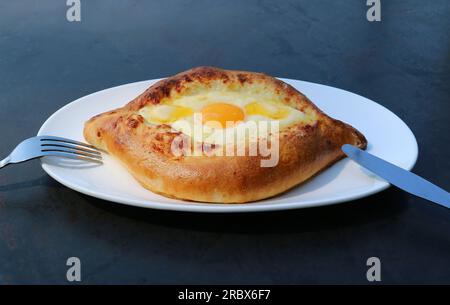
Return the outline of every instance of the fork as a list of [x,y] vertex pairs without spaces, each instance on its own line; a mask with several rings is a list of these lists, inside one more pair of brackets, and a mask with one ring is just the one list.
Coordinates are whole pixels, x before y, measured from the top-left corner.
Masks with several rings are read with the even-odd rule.
[[36,136],[22,141],[11,153],[11,154],[4,159],[0,161],[0,168],[13,163],[21,163],[29,160],[46,156],[55,156],[73,159],[77,159],[96,163],[103,164],[101,152],[98,149],[91,145],[65,138],[52,136]]

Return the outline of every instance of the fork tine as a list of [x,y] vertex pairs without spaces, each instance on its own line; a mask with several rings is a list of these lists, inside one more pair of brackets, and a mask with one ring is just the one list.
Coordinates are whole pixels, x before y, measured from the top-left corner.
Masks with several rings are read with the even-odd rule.
[[56,151],[68,153],[85,156],[88,157],[101,160],[102,158],[102,156],[101,155],[91,154],[86,152],[80,151],[70,148],[61,147],[57,146],[55,147],[51,146],[41,147],[41,152],[47,152]]
[[75,144],[63,142],[47,141],[42,141],[41,143],[41,147],[51,147],[49,146],[56,147],[60,147],[73,149],[84,152],[90,153],[95,155],[99,155],[101,154],[100,151],[84,147],[85,146],[80,146]]
[[82,155],[71,153],[64,152],[60,151],[43,151],[42,153],[41,151],[41,156],[55,156],[81,160],[92,162],[100,164],[103,164],[102,160]]
[[89,144],[73,140],[65,138],[53,136],[38,136],[35,138],[39,138],[41,142],[42,141],[53,141],[69,143],[78,145],[93,149],[98,150],[97,148]]

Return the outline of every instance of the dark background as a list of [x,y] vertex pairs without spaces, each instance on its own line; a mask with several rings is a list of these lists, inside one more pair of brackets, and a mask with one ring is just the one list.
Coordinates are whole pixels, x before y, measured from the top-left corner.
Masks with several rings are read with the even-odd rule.
[[[35,135],[45,119],[60,107],[81,96],[116,85],[166,76],[200,65],[265,72],[272,75],[316,82],[349,90],[379,102],[401,117],[411,128],[418,140],[420,152],[415,172],[450,190],[449,133],[450,95],[450,0],[417,1],[382,0],[382,22],[366,21],[366,0],[256,1],[251,0],[131,1],[81,0],[81,22],[69,23],[66,19],[66,0],[0,1],[0,156],[6,156],[22,139]],[[77,255],[82,261],[82,283],[144,283],[181,284],[366,283],[366,259],[374,255],[381,259],[383,283],[450,283],[450,211],[392,188],[365,199],[334,206],[291,211],[252,214],[214,215],[157,211],[124,206],[85,196],[60,185],[45,174],[37,161],[8,167],[0,171],[0,283],[66,283],[66,258]]]

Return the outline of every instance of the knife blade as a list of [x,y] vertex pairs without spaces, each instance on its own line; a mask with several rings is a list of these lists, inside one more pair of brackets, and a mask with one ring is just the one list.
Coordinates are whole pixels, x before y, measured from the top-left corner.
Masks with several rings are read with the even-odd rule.
[[401,168],[397,166],[349,144],[342,145],[342,150],[347,156],[360,165],[399,188],[409,193],[441,205],[450,209],[450,193],[417,175]]

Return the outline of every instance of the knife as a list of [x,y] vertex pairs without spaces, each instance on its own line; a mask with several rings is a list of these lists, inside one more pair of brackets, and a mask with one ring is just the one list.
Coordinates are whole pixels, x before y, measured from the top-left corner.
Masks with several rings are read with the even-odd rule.
[[342,150],[347,156],[360,165],[399,188],[409,193],[441,205],[450,209],[450,193],[417,175],[388,162],[349,144],[342,145]]

